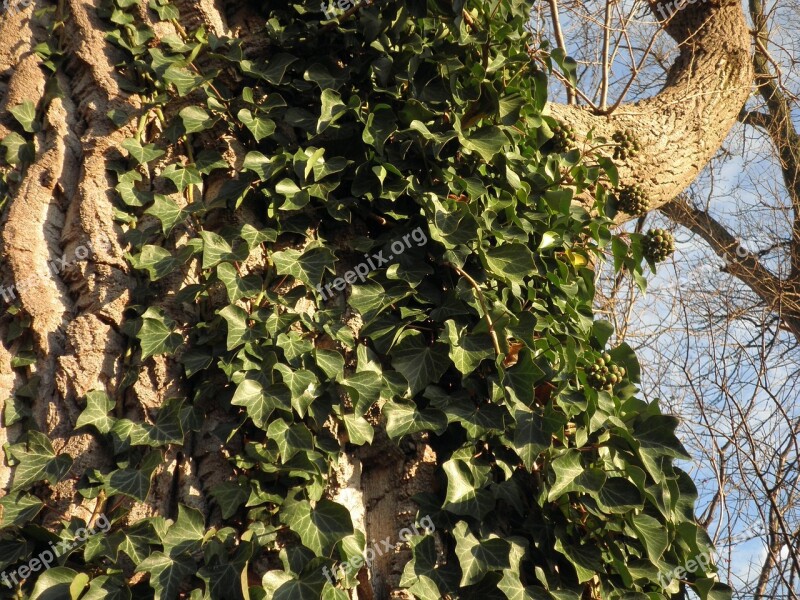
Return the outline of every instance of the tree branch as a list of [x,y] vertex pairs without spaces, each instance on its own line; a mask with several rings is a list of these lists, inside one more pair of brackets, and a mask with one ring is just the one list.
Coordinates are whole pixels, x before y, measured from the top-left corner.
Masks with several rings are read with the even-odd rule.
[[[753,67],[750,51],[751,39],[741,6],[736,0],[717,0],[687,5],[662,24],[664,31],[679,43],[679,55],[669,72],[665,86],[657,96],[632,104],[622,104],[609,115],[598,114],[577,106],[550,104],[548,110],[553,117],[572,125],[579,137],[585,138],[591,131],[594,140],[600,137],[610,140],[615,132],[632,131],[642,149],[638,154],[618,163],[621,181],[642,186],[654,209],[673,199],[689,185],[713,156],[735,122],[751,90]],[[652,11],[656,12],[657,0],[648,0]],[[623,214],[617,217],[619,222],[629,220],[629,216]],[[582,201],[592,203],[588,197]]]

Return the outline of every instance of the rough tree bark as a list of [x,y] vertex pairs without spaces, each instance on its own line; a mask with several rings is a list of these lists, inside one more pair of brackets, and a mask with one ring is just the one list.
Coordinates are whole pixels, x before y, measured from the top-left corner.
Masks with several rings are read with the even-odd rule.
[[[96,15],[97,0],[63,0],[70,12],[63,38],[67,48],[66,70],[57,77],[64,96],[51,101],[36,141],[37,156],[8,205],[0,226],[0,274],[5,285],[27,281],[17,292],[23,312],[31,317],[36,363],[25,369],[12,369],[11,360],[18,348],[0,345],[0,398],[7,398],[35,375],[41,379],[32,405],[35,422],[48,435],[57,451],[72,455],[77,470],[106,467],[110,459],[91,434],[74,434],[74,426],[88,390],[103,388],[118,402],[119,415],[142,421],[167,398],[187,395],[187,386],[177,365],[162,357],[151,358],[133,374],[126,358],[127,341],[121,332],[123,313],[135,290],[135,281],[125,260],[120,228],[113,219],[113,186],[105,167],[132,129],[115,130],[106,115],[110,109],[136,108],[141,100],[121,90],[113,65],[122,59],[104,38],[105,24]],[[581,137],[591,130],[610,139],[615,131],[632,130],[644,150],[620,167],[621,179],[643,184],[655,208],[672,199],[693,180],[720,145],[749,94],[752,78],[749,34],[738,0],[708,0],[683,8],[666,26],[666,31],[680,43],[681,52],[660,95],[636,104],[619,106],[611,115],[598,115],[574,106],[551,106],[552,115],[572,124]],[[356,525],[366,528],[367,540],[387,538],[414,519],[413,494],[432,487],[436,455],[422,439],[405,452],[390,450],[388,441],[344,457],[331,493],[350,508]],[[130,522],[155,513],[172,518],[178,501],[206,512],[210,525],[220,521],[205,499],[208,488],[232,473],[211,435],[204,431],[179,453],[168,455],[156,474],[148,503],[131,505]],[[10,131],[8,109],[27,100],[37,103],[44,93],[47,77],[32,49],[46,36],[31,20],[33,10],[49,5],[40,0],[32,7],[0,16],[0,139]],[[258,18],[237,0],[182,0],[178,3],[186,30],[203,23],[214,34],[245,38],[257,49]],[[358,591],[358,598],[404,597],[395,591],[405,557],[402,552],[378,563]],[[64,479],[49,498],[45,526],[73,514],[87,519],[96,506],[80,500],[71,478]],[[47,264],[88,244],[93,248],[90,260],[78,262],[57,274]],[[20,432],[15,427],[0,427],[0,443],[15,442]],[[0,488],[7,490],[13,478],[13,468],[0,464]],[[115,393],[126,376],[136,380],[120,399]],[[141,19],[149,20],[146,2],[141,1]],[[160,34],[170,25],[149,23]],[[215,426],[212,409],[207,428]]]

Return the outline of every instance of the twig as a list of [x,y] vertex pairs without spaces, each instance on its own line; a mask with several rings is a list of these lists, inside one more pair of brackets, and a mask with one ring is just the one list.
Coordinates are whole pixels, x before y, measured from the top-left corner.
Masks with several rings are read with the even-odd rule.
[[497,356],[503,355],[495,329],[485,299],[483,292],[480,287],[480,286],[472,277],[457,266],[448,262],[443,263],[452,268],[460,275],[465,278],[477,293],[478,299],[486,319],[488,328]]

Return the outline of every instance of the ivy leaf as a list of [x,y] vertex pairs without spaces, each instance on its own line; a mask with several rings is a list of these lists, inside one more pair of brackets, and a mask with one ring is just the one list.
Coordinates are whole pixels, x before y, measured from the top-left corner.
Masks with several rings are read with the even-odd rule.
[[564,494],[573,491],[594,492],[599,491],[605,481],[605,475],[602,470],[583,467],[581,463],[581,453],[573,448],[552,460],[551,466],[555,474],[555,480],[548,493],[548,501],[552,501]]
[[140,253],[135,255],[131,256],[130,261],[132,266],[137,269],[146,270],[151,281],[156,281],[172,273],[179,262],[177,258],[170,252],[161,246],[152,245],[148,244],[143,246]]
[[182,223],[186,218],[188,211],[179,207],[175,202],[166,196],[159,194],[155,194],[152,205],[145,211],[145,214],[151,215],[159,219],[162,225],[162,230],[165,236],[169,235],[174,227]]
[[505,280],[515,283],[524,284],[524,279],[536,271],[532,253],[525,245],[518,243],[506,243],[488,250],[485,254],[485,259],[487,267],[492,273]]
[[100,576],[93,579],[85,596],[81,596],[81,600],[130,600],[131,596],[131,591],[127,584],[120,578],[105,576]]
[[203,77],[184,68],[173,65],[166,69],[163,77],[166,82],[173,84],[178,92],[178,95],[182,97],[188,94],[198,87],[205,81]]
[[84,573],[79,573],[69,568],[60,566],[46,569],[37,579],[29,600],[78,600],[86,585],[89,581],[89,576]]
[[490,336],[485,334],[477,335],[467,335],[464,328],[459,329],[454,320],[447,320],[445,324],[445,334],[449,341],[449,356],[455,366],[462,374],[467,375],[473,372],[483,359],[493,358],[495,352]]
[[165,354],[172,355],[182,345],[183,341],[181,334],[175,331],[176,323],[164,314],[163,309],[150,307],[141,315],[142,325],[136,336],[140,341],[142,352],[142,360],[156,355]]
[[153,144],[146,144],[144,147],[136,138],[128,138],[121,143],[122,147],[127,150],[132,157],[140,164],[145,164],[160,157],[164,154],[163,150],[159,149]]
[[275,131],[276,127],[274,121],[265,117],[254,116],[249,109],[241,109],[237,115],[239,119],[251,132],[257,141],[261,141],[262,139],[271,135]]
[[609,477],[599,492],[597,499],[602,508],[614,514],[627,514],[634,510],[643,509],[643,499],[641,493],[634,483],[623,477]]
[[478,153],[484,161],[488,162],[502,150],[503,146],[509,142],[508,139],[500,128],[495,126],[486,126],[468,134],[461,135],[460,139],[463,146]]
[[106,479],[104,488],[108,495],[114,495],[121,494],[137,500],[141,502],[145,502],[149,493],[151,480],[149,474],[139,470],[126,468],[113,471]]
[[22,103],[8,110],[15,118],[27,133],[34,133],[38,128],[38,124],[36,121],[36,109],[34,104],[31,100],[26,100]]
[[244,407],[247,411],[247,415],[251,418],[257,427],[265,429],[267,425],[267,420],[275,409],[280,403],[276,401],[276,397],[268,394],[264,389],[260,381],[253,379],[243,379],[238,385],[231,402],[232,405]]
[[9,494],[0,499],[0,509],[2,512],[2,518],[0,521],[0,527],[6,527],[18,525],[23,525],[33,520],[44,505],[39,499],[27,493],[16,491]]
[[12,132],[4,137],[0,145],[6,149],[5,161],[12,166],[17,166],[23,163],[31,162],[35,157],[35,153],[33,143],[27,142],[22,136],[15,132]]
[[206,532],[204,516],[199,510],[178,504],[178,517],[172,525],[170,525],[163,539],[163,545],[166,553],[170,556],[176,556],[199,549]]
[[73,458],[67,454],[56,455],[49,439],[42,433],[31,429],[27,434],[27,441],[10,446],[9,451],[15,460],[20,461],[14,471],[14,478],[12,490],[19,490],[25,488],[38,481],[45,480],[54,485],[67,475],[73,464]]
[[405,402],[389,401],[382,407],[382,412],[387,418],[386,430],[391,439],[396,439],[408,434],[429,430],[439,434],[443,433],[447,426],[447,416],[438,409],[429,409],[419,410],[414,402]]
[[516,451],[526,468],[530,471],[540,454],[550,447],[552,432],[546,424],[544,415],[540,412],[536,412],[520,408],[515,411],[514,416],[516,423],[516,427],[514,431],[514,445]]
[[155,591],[154,600],[174,600],[178,597],[182,582],[189,576],[197,572],[197,567],[193,559],[187,556],[180,556],[172,558],[161,552],[154,552],[138,565],[135,570],[139,572],[145,572],[150,573],[150,585]]
[[669,540],[666,529],[663,523],[648,515],[644,514],[639,514],[632,517],[632,524],[638,538],[645,547],[649,558],[652,562],[657,563],[669,545]]
[[299,452],[311,452],[314,448],[313,436],[307,427],[301,423],[288,424],[282,419],[277,419],[269,424],[267,431],[267,436],[271,439],[275,441],[278,446],[283,462],[286,463]]
[[442,467],[448,481],[445,502],[443,508],[458,515],[470,516],[481,519],[493,509],[495,504],[492,494],[488,490],[482,489],[487,483],[490,470],[490,466],[480,464],[471,458],[467,460],[456,455],[456,457],[446,461]]
[[334,256],[330,249],[317,247],[303,251],[289,249],[273,253],[272,258],[278,274],[283,275],[289,275],[302,282],[309,287],[313,288],[322,281],[323,273],[327,267],[333,273],[334,261]]
[[87,403],[86,407],[77,420],[76,424],[76,428],[91,425],[101,434],[108,434],[113,426],[115,419],[108,414],[114,409],[115,404],[103,390],[94,390],[87,393],[86,398]]
[[368,421],[361,416],[353,414],[344,414],[343,419],[349,438],[350,443],[359,446],[366,444],[372,444],[374,437],[374,428]]
[[283,364],[276,364],[275,369],[281,373],[283,379],[283,383],[288,387],[291,393],[291,402],[292,406],[301,417],[305,417],[307,410],[310,405],[321,393],[318,378],[311,372],[304,369],[295,370]]
[[469,530],[467,523],[460,520],[453,529],[453,536],[456,542],[456,547],[455,551],[462,569],[461,586],[467,586],[475,584],[481,581],[485,575],[491,571],[499,571],[509,567],[509,558],[510,546],[508,542],[496,537],[485,540],[478,540]]
[[201,231],[200,235],[203,241],[203,251],[202,268],[207,269],[213,267],[223,261],[241,261],[246,259],[249,253],[247,246],[241,244],[235,252],[230,243],[220,235],[216,233],[208,231]]
[[232,517],[245,502],[247,502],[249,494],[239,482],[225,482],[214,486],[211,490],[211,494],[219,506],[224,519],[228,519]]
[[219,279],[225,286],[229,302],[234,303],[243,298],[254,298],[259,295],[262,289],[262,281],[258,276],[252,275],[244,277],[240,277],[233,265],[226,262],[217,265],[216,272]]
[[354,533],[350,512],[343,506],[330,500],[322,499],[314,507],[306,500],[291,500],[285,502],[280,511],[281,520],[294,532],[301,538],[303,544],[318,556],[329,556],[334,546],[345,537]]
[[204,109],[196,106],[189,106],[184,108],[179,112],[179,116],[183,124],[185,131],[189,134],[203,131],[210,128],[215,122]]
[[381,374],[373,371],[362,371],[346,378],[341,381],[341,383],[353,397],[353,403],[356,415],[362,416],[374,403],[378,401],[383,385],[383,378]]
[[229,305],[217,312],[224,318],[227,323],[227,350],[232,350],[251,339],[251,332],[248,326],[247,322],[250,317],[243,309],[235,305]]
[[203,181],[201,175],[194,165],[184,167],[174,164],[170,164],[161,172],[161,176],[168,179],[174,183],[177,189],[178,193],[183,193],[186,188],[191,185],[201,185]]
[[450,364],[448,356],[448,347],[442,343],[435,343],[432,347],[426,344],[421,333],[413,332],[409,335],[405,335],[397,346],[392,350],[391,355],[392,366],[404,376],[409,383],[411,394],[415,395],[429,384],[438,382]]

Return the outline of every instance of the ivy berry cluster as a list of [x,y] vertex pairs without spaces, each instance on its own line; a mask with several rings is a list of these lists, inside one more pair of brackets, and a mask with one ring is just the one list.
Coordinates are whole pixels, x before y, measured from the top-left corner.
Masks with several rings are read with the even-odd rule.
[[618,131],[613,134],[612,138],[616,145],[613,156],[615,160],[625,160],[636,157],[641,149],[640,145],[635,136],[631,130]]
[[550,146],[553,151],[557,153],[567,152],[575,147],[576,141],[576,136],[574,130],[569,124],[558,121],[550,127],[553,133],[553,137],[549,141]]
[[655,263],[662,262],[668,257],[673,254],[675,249],[674,240],[674,236],[669,232],[660,228],[655,228],[649,230],[643,241],[643,249],[645,258]]
[[601,357],[597,358],[594,364],[590,365],[586,370],[587,374],[587,379],[590,385],[597,390],[612,391],[614,386],[623,381],[626,375],[626,369],[617,365],[612,362],[612,358],[610,354],[604,353]]
[[608,392],[614,389],[614,386],[622,381],[627,373],[624,367],[613,364],[610,353],[606,352],[591,364],[586,370],[587,378],[591,386],[597,390],[604,390]]
[[650,205],[649,199],[641,186],[637,185],[622,185],[616,197],[617,206],[619,210],[634,216],[643,216],[648,212]]

